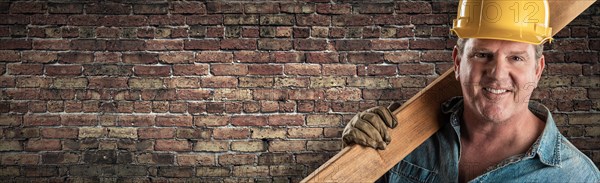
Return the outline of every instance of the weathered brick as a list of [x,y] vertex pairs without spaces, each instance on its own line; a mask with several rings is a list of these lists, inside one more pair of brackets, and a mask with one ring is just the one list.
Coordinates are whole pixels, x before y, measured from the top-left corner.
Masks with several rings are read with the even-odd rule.
[[203,129],[195,128],[197,129],[178,129],[176,133],[176,137],[178,138],[187,139],[210,139],[211,135],[211,130]]
[[228,76],[237,75],[244,75],[248,74],[248,65],[242,64],[214,64],[212,65],[211,66],[211,73],[214,75],[219,76],[223,76],[230,75]]
[[1,157],[0,162],[0,164],[5,165],[36,165],[38,164],[40,160],[40,156],[38,154],[20,153],[16,154],[11,153],[11,154],[4,153]]
[[258,48],[258,49],[263,50],[279,50],[277,51],[286,50],[291,50],[292,48],[292,42],[291,40],[279,39],[258,39],[258,44],[257,42]]
[[222,88],[232,88],[237,86],[237,80],[235,77],[223,76],[214,76],[212,77],[206,77],[201,79],[201,84],[203,87]]
[[347,15],[333,15],[331,20],[333,25],[338,26],[365,26],[370,25],[373,23],[372,16],[368,15],[356,14],[349,14]]
[[197,167],[196,170],[196,176],[205,177],[226,177],[230,176],[230,169],[226,167]]
[[388,88],[389,86],[389,82],[384,78],[357,78],[359,79],[348,80],[348,82],[347,86],[357,87],[376,88]]
[[88,80],[85,78],[56,78],[53,83],[53,87],[59,89],[70,89],[85,88],[88,84]]
[[228,122],[230,117],[228,116],[194,116],[193,119],[195,125],[198,126],[225,126]]
[[21,115],[11,115],[3,114],[5,115],[0,115],[0,126],[20,126],[23,122],[23,116]]
[[251,75],[282,75],[284,70],[284,69],[283,65],[274,65],[268,64],[270,65],[260,64],[255,64],[251,65],[248,65],[248,74]]
[[370,64],[383,63],[384,59],[384,55],[383,53],[371,52],[356,52],[352,53],[349,53],[347,56],[348,62],[357,64],[358,63]]
[[229,143],[228,141],[224,141],[212,140],[210,141],[199,141],[194,144],[193,151],[212,152],[221,152],[228,151],[229,149]]
[[272,115],[268,117],[268,123],[269,125],[280,126],[284,125],[291,126],[303,125],[305,121],[304,120],[304,116],[302,115]]
[[57,139],[31,139],[27,141],[26,141],[24,145],[24,150],[29,151],[54,151],[61,150],[62,146],[61,145],[61,141]]
[[40,131],[41,136],[45,138],[77,138],[79,133],[77,128],[41,128]]
[[304,172],[305,168],[305,166],[301,165],[278,165],[274,166],[270,166],[270,175],[275,176],[285,176],[300,175]]
[[213,138],[218,139],[245,139],[249,137],[250,137],[250,130],[247,128],[215,128],[213,131]]
[[159,126],[169,126],[184,127],[186,126],[191,127],[192,125],[192,116],[157,116],[156,119],[156,124]]
[[0,140],[0,151],[21,151],[24,149],[22,143],[18,141],[14,140]]
[[156,139],[155,150],[160,151],[191,151],[192,149],[192,145],[189,141],[185,140],[159,140],[161,139],[157,140]]
[[253,50],[257,49],[257,40],[255,39],[223,39],[225,40],[221,40],[220,48],[226,50]]
[[184,166],[172,167],[163,166],[158,168],[158,175],[162,177],[174,177],[178,178],[183,177],[192,177],[195,173],[193,169],[193,167]]
[[307,144],[307,150],[320,151],[337,151],[341,149],[341,143],[338,142],[340,141],[308,141]]
[[280,139],[284,139],[286,135],[286,130],[282,128],[253,128],[251,131],[252,133],[251,137],[255,139],[267,139],[265,138],[271,139],[278,138]]
[[262,141],[235,141],[231,142],[231,150],[235,151],[244,152],[258,152],[265,151],[266,149],[266,143]]
[[204,165],[213,165],[216,163],[216,159],[214,155],[210,154],[181,154],[176,156],[178,164],[178,165],[185,166]]
[[272,152],[282,152],[289,151],[293,152],[302,151],[306,150],[306,141],[302,140],[275,140],[269,142],[269,151]]
[[176,64],[178,65],[173,65],[173,75],[180,76],[198,76],[207,75],[209,71],[209,69],[208,65],[202,64]]
[[245,154],[240,153],[236,154],[225,154],[219,155],[218,159],[220,165],[244,165],[253,164],[255,163],[257,158],[256,155],[252,154]]
[[269,167],[267,166],[257,166],[244,165],[240,166],[234,166],[232,171],[234,176],[241,177],[265,177],[269,175]]
[[127,128],[119,127],[112,127],[108,128],[108,137],[117,138],[129,138],[134,139],[138,137],[137,130],[136,128],[126,127]]
[[285,74],[288,75],[317,75],[321,74],[321,66],[316,64],[297,64],[294,63],[290,64],[286,64],[285,67]]

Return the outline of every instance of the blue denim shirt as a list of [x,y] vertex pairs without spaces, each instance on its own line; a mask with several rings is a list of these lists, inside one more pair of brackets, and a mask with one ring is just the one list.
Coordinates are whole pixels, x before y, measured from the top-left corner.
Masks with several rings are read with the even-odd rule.
[[[529,106],[530,110],[546,123],[545,127],[543,132],[527,153],[514,156],[503,161],[494,167],[490,168],[485,172],[469,182],[600,182],[600,172],[591,160],[581,152],[559,133],[551,114],[547,108],[538,102],[530,101]],[[377,182],[458,182],[459,168],[460,143],[459,139],[463,108],[462,97],[456,97],[443,104],[443,112],[450,115],[450,122],[442,125],[441,129],[380,178]]]

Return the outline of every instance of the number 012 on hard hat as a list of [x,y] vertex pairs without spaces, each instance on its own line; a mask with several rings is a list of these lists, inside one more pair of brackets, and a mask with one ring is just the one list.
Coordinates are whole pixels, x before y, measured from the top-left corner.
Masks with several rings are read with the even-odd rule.
[[551,41],[552,29],[549,25],[549,8],[547,0],[529,0],[525,1],[511,0],[460,0],[458,10],[457,17],[453,22],[453,27],[451,31],[461,38],[495,39],[522,42],[539,45],[547,41]]

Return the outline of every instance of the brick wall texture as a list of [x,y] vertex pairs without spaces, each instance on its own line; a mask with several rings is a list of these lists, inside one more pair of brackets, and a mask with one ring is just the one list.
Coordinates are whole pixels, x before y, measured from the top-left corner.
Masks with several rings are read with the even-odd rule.
[[[457,39],[448,33],[457,8],[455,1],[339,1],[335,0],[277,1],[100,1],[59,0],[55,1],[0,1],[0,179],[4,182],[64,182],[298,182],[341,149],[341,131],[346,123],[356,112],[375,106],[405,101],[451,66],[451,50]],[[547,65],[542,82],[532,97],[547,105],[553,112],[562,133],[599,165],[600,159],[600,68],[598,57],[600,46],[600,4],[595,4],[557,35],[554,43],[545,45]]]

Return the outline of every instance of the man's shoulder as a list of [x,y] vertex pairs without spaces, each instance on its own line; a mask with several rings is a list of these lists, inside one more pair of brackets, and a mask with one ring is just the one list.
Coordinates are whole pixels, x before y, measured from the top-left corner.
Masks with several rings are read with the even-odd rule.
[[591,159],[574,146],[568,139],[561,135],[560,138],[560,162],[558,168],[566,173],[562,175],[573,175],[571,177],[576,178],[574,179],[592,180],[597,182],[600,181],[600,171],[596,166]]

